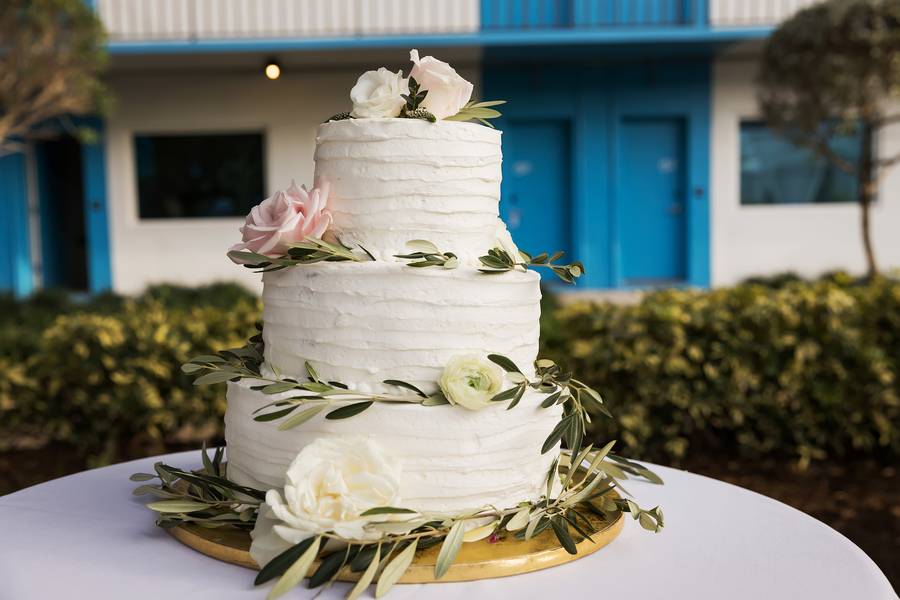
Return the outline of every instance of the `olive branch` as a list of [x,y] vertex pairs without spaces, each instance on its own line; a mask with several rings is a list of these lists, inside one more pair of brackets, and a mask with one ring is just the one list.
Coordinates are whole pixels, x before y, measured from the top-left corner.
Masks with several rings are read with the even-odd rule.
[[[554,460],[547,474],[544,496],[502,509],[488,507],[469,511],[450,517],[398,507],[376,507],[365,511],[359,516],[372,518],[366,527],[379,536],[374,540],[347,539],[329,531],[318,533],[288,548],[261,568],[254,582],[257,586],[278,578],[268,597],[276,598],[300,583],[310,571],[308,586],[312,588],[331,585],[345,568],[361,576],[346,598],[355,599],[375,581],[377,597],[381,597],[401,578],[411,564],[417,550],[441,544],[435,567],[435,579],[443,578],[453,564],[463,544],[486,538],[513,537],[527,541],[549,529],[568,553],[577,554],[577,544],[597,532],[597,521],[614,522],[622,513],[628,513],[646,530],[658,532],[665,526],[661,508],[644,509],[631,499],[618,480],[637,477],[653,483],[663,483],[660,478],[640,464],[611,454],[614,441],[600,448],[589,445],[578,452],[564,451]],[[157,525],[168,528],[187,523],[205,527],[230,527],[246,531],[253,528],[264,492],[237,485],[225,479],[221,447],[210,460],[204,448],[202,453],[204,468],[196,471],[186,471],[157,462],[154,474],[138,473],[131,476],[132,481],[143,482],[159,479],[158,485],[144,484],[134,490],[136,495],[149,493],[162,499],[146,505],[159,514]],[[327,551],[329,539],[341,542],[339,550]],[[473,528],[468,525],[471,521],[488,523]]]
[[549,268],[558,277],[569,284],[574,283],[576,279],[585,273],[584,265],[579,261],[568,264],[553,264],[559,259],[564,256],[564,252],[559,251],[551,255],[544,253],[533,256],[520,250],[518,260],[505,250],[501,248],[493,248],[484,256],[478,257],[483,266],[479,271],[488,274],[495,274],[507,272],[517,268],[542,267]]
[[235,261],[250,269],[260,269],[260,272],[274,271],[302,264],[312,264],[322,262],[360,262],[375,261],[374,256],[360,244],[356,246],[363,254],[355,253],[353,248],[340,242],[333,243],[317,238],[307,237],[301,242],[297,242],[289,245],[287,254],[281,257],[273,257],[254,252],[235,250],[230,251],[226,254]]
[[506,104],[506,100],[496,100],[494,101],[486,101],[482,102],[470,101],[456,114],[446,118],[445,120],[454,121],[463,121],[476,120],[489,127],[495,128],[488,120],[502,116],[500,112],[490,107]]

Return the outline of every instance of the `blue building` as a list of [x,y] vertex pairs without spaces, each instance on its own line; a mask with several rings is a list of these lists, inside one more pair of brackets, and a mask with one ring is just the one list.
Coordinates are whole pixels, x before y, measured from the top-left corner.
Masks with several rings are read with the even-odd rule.
[[[322,118],[348,108],[347,93],[361,71],[379,66],[406,70],[409,47],[447,60],[474,83],[479,97],[509,100],[497,125],[504,133],[503,215],[520,247],[535,251],[563,249],[589,266],[580,288],[629,289],[667,285],[722,286],[752,275],[791,270],[811,275],[832,268],[863,268],[852,182],[805,152],[780,141],[758,122],[753,75],[761,41],[777,23],[810,0],[287,0],[97,0],[93,3],[108,31],[114,110],[91,123],[100,136],[96,144],[83,144],[70,137],[32,143],[23,152],[0,157],[0,288],[24,295],[39,287],[135,292],[152,282],[201,283],[232,278],[255,286],[253,277],[222,259],[224,250],[234,239],[247,203],[291,182],[312,181],[313,131]],[[875,208],[875,241],[882,263],[900,266],[900,237],[891,232],[900,221],[900,205],[882,200]],[[900,136],[886,135],[878,144],[885,153],[900,144]],[[274,81],[263,76],[266,63],[277,63],[282,74]],[[900,184],[889,179],[885,196]]]

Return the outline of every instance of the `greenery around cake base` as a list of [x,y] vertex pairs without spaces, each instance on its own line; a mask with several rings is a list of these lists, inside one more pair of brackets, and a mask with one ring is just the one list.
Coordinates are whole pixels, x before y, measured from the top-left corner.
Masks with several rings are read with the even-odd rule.
[[[628,513],[646,530],[657,532],[665,525],[660,507],[645,510],[632,500],[619,481],[633,476],[655,483],[663,483],[660,478],[641,465],[610,453],[614,441],[598,449],[589,444],[575,455],[566,449],[555,459],[547,476],[545,494],[537,500],[525,499],[515,506],[501,509],[491,507],[474,509],[451,517],[390,506],[372,508],[360,515],[378,520],[370,525],[381,532],[381,538],[374,540],[347,539],[330,532],[314,535],[289,548],[262,567],[255,580],[256,586],[277,579],[269,595],[270,599],[278,597],[308,577],[310,588],[332,584],[345,566],[362,575],[346,598],[355,599],[374,582],[376,597],[381,597],[399,580],[412,563],[416,550],[441,544],[434,576],[439,580],[451,567],[463,543],[487,538],[509,536],[526,540],[550,528],[568,553],[577,554],[576,539],[590,539],[596,531],[586,513],[591,513],[613,522],[621,513]],[[207,528],[231,528],[248,531],[254,527],[265,492],[233,483],[227,479],[223,448],[217,448],[212,457],[203,448],[203,469],[187,471],[160,463],[155,464],[155,473],[136,473],[130,479],[142,484],[134,490],[134,495],[150,495],[156,499],[146,505],[158,514],[157,525],[166,529],[188,523]],[[325,550],[327,541],[341,542],[339,550]],[[318,568],[310,574],[310,567],[317,558],[320,562]],[[610,494],[616,489],[621,495]]]

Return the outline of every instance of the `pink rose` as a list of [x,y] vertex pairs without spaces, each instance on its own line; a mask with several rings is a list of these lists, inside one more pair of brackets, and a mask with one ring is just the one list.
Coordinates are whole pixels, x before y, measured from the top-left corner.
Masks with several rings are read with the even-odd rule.
[[[240,228],[243,242],[230,247],[230,251],[249,251],[272,257],[284,256],[290,244],[302,241],[307,237],[320,238],[330,226],[332,222],[332,215],[326,208],[329,190],[329,183],[320,179],[310,191],[304,187],[298,188],[293,181],[288,189],[279,191],[253,208],[247,217],[244,226]],[[241,261],[231,258],[235,262],[240,263]]]
[[420,58],[418,51],[414,48],[409,55],[414,65],[410,72],[410,76],[416,80],[422,90],[428,91],[421,105],[438,119],[444,119],[458,113],[470,101],[473,90],[473,84],[462,78],[450,65],[431,56]]

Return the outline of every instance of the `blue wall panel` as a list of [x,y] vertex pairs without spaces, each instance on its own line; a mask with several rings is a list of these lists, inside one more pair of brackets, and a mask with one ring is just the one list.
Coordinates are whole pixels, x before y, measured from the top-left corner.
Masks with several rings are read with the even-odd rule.
[[[525,120],[560,119],[569,121],[571,133],[571,165],[569,245],[575,258],[585,261],[587,273],[579,284],[587,287],[622,288],[628,285],[623,268],[622,237],[630,234],[628,219],[622,219],[621,207],[629,192],[622,184],[623,121],[634,118],[654,118],[673,119],[682,124],[684,165],[681,198],[684,208],[683,284],[709,286],[709,205],[707,195],[709,173],[710,65],[706,57],[665,61],[622,61],[572,68],[562,64],[533,64],[528,66],[493,63],[488,52],[483,77],[485,98],[509,100],[497,122],[499,128]],[[566,210],[566,201],[547,198],[547,210]],[[505,170],[503,196],[511,191],[508,176]],[[508,156],[517,152],[507,144],[504,149]],[[535,252],[557,248],[527,248]]]
[[31,264],[26,169],[25,155],[21,153],[13,153],[0,156],[0,291],[11,291],[18,296],[28,295],[33,289],[33,277]]
[[109,242],[106,179],[105,138],[102,122],[98,119],[90,120],[89,124],[97,134],[96,142],[83,144],[82,153],[85,209],[85,224],[87,237],[88,271],[89,288],[91,292],[99,292],[109,290],[112,285]]

